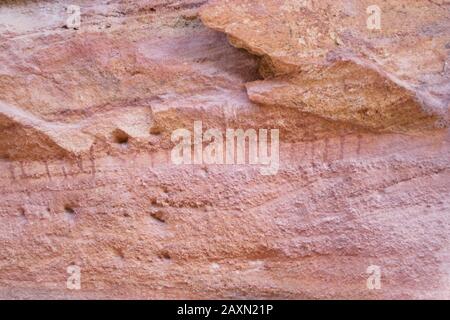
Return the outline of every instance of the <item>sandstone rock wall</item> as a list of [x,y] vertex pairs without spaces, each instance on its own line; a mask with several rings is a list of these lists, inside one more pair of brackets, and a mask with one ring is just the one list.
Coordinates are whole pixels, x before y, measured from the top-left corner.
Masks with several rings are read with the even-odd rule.
[[[351,0],[306,2],[289,0],[77,1],[81,9],[81,26],[76,29],[65,27],[70,1],[6,1],[0,5],[0,298],[19,298],[327,298],[450,298],[450,195],[448,111],[450,99],[449,37],[450,7],[449,1],[380,1],[382,30],[367,30],[367,8],[373,2]],[[263,176],[254,165],[175,165],[171,159],[171,132],[182,127],[192,130],[194,121],[201,121],[206,128],[280,129],[280,167],[276,175]],[[67,288],[67,266],[79,266],[81,273],[81,290]],[[381,267],[381,290],[367,288],[368,266]]]

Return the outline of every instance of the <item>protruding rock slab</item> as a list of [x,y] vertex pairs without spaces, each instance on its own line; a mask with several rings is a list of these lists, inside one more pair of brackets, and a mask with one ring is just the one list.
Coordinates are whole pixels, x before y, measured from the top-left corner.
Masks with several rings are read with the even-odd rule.
[[346,0],[342,1],[324,0],[320,1],[276,0],[221,0],[212,2],[201,11],[202,21],[210,27],[226,33],[232,44],[262,57],[261,72],[266,80],[247,83],[247,91],[251,100],[260,104],[292,107],[333,120],[350,122],[370,129],[394,131],[417,130],[448,125],[448,110],[450,99],[450,1],[389,1],[376,6],[372,1]]

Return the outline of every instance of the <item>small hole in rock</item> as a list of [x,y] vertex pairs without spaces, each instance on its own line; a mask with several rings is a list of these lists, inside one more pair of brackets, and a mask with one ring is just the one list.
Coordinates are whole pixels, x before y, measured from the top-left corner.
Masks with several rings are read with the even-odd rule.
[[123,145],[127,145],[129,141],[129,135],[123,131],[121,130],[118,130],[114,131],[114,141],[119,144]]
[[72,224],[75,223],[75,215],[76,217],[75,210],[69,205],[65,205],[64,208],[64,217],[66,220],[67,221]]
[[20,208],[19,209],[19,218],[22,223],[27,223],[28,221],[28,219],[26,215],[25,209],[22,207]]
[[170,255],[167,251],[163,250],[165,251],[160,251],[158,255],[159,258],[162,259],[169,260],[171,259]]
[[75,212],[73,208],[71,206],[67,205],[64,207],[65,212],[69,214],[75,214]]
[[163,223],[166,223],[166,220],[164,212],[160,210],[158,210],[156,211],[151,213],[150,216],[156,220]]
[[124,252],[122,248],[112,247],[114,248],[112,248],[115,255],[116,256],[121,259],[124,259],[125,257],[125,256]]
[[162,205],[160,201],[156,198],[152,198],[151,201],[151,205],[158,207],[161,207]]
[[158,126],[154,126],[150,128],[150,133],[154,135],[160,135],[162,133],[162,129]]

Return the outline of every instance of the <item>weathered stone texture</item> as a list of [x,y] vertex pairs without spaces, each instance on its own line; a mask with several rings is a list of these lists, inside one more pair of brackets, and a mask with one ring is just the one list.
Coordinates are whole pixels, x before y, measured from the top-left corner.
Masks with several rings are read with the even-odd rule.
[[[450,298],[450,139],[447,127],[450,96],[449,37],[450,9],[449,1],[378,1],[382,11],[381,30],[366,30],[367,8],[373,1],[313,1],[313,6],[297,6],[301,1],[288,0],[78,1],[83,16],[79,30],[64,28],[69,1],[11,1],[0,5],[0,298],[161,298]],[[263,176],[254,165],[174,165],[170,160],[171,131],[183,127],[191,129],[195,120],[202,120],[205,128],[276,128],[280,130],[280,168],[277,175]],[[67,290],[67,266],[75,264],[81,267],[82,290]],[[371,265],[380,265],[382,290],[368,290],[366,269]]]

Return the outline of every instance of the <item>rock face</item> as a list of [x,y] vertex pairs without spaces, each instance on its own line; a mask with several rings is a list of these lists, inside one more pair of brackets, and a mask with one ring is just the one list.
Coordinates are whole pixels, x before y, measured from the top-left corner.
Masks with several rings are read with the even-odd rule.
[[[450,92],[450,1],[379,1],[381,30],[377,30],[377,10],[371,1],[206,0],[79,1],[81,25],[73,28],[67,22],[69,1],[11,1],[0,4],[0,298],[289,298],[326,299],[450,298],[450,140],[448,131]],[[174,164],[171,157],[173,131],[182,128],[193,130],[194,121],[202,121],[203,128],[279,129],[280,134],[279,169],[275,175],[262,175],[255,165]],[[73,265],[79,269],[80,288],[71,286]],[[381,289],[370,286],[379,270]]]
[[[427,1],[417,1],[411,4],[404,1],[390,1],[381,8],[373,5],[373,1],[322,1],[274,0],[262,1],[231,0],[219,1],[203,10],[202,17],[206,25],[227,34],[232,44],[262,57],[263,62],[261,74],[267,79],[246,84],[250,100],[261,104],[291,107],[332,120],[349,122],[372,129],[388,131],[420,130],[429,127],[447,125],[450,96],[450,71],[447,67],[450,35],[450,20],[449,1],[434,3]],[[375,22],[379,30],[371,28],[371,19],[375,19],[376,14],[378,18]]]

